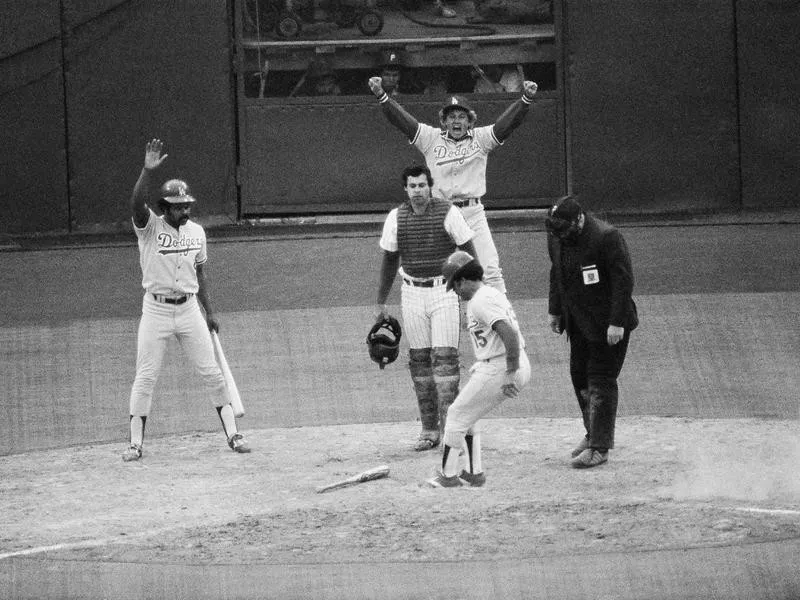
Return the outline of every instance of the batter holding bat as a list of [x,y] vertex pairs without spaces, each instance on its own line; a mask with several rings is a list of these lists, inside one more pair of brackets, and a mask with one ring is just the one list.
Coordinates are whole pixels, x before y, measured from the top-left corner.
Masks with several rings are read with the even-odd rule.
[[[482,486],[486,480],[482,464],[479,420],[508,398],[515,398],[531,378],[531,368],[515,313],[505,294],[483,283],[483,270],[479,262],[466,252],[456,251],[448,257],[442,267],[448,290],[454,290],[467,304],[467,325],[476,359],[470,370],[470,379],[460,392],[450,408],[444,433],[441,471],[427,483],[434,487],[460,487],[465,482],[473,487]],[[466,465],[460,470],[460,451],[466,445]]]
[[486,194],[486,168],[489,153],[501,145],[523,121],[537,91],[537,83],[525,80],[521,98],[512,103],[492,125],[476,127],[477,115],[465,100],[458,96],[450,96],[439,111],[440,128],[419,122],[383,89],[381,77],[375,76],[369,79],[368,85],[380,103],[387,120],[405,135],[409,141],[423,156],[435,182],[432,195],[450,202],[461,210],[468,224],[476,234],[473,240],[477,258],[485,270],[486,283],[505,293],[506,288],[499,262],[499,256],[488,224],[481,198]]
[[237,453],[251,452],[247,442],[238,431],[233,408],[227,399],[225,378],[216,360],[210,332],[220,330],[208,298],[204,266],[207,260],[207,248],[205,232],[202,226],[190,220],[191,208],[195,201],[184,181],[173,179],[163,184],[157,203],[163,214],[158,217],[147,204],[151,192],[152,174],[169,155],[162,155],[163,144],[159,139],[154,139],[146,144],[144,166],[135,185],[131,199],[134,229],[138,240],[144,293],[142,313],[138,331],[136,374],[130,397],[130,445],[121,455],[125,462],[141,459],[146,420],[151,410],[153,392],[169,339],[175,337],[205,384],[214,391],[215,404],[229,447]]
[[431,186],[435,183],[427,167],[415,164],[403,170],[402,181],[408,200],[390,211],[385,221],[379,244],[383,252],[377,300],[378,321],[387,315],[385,303],[398,271],[402,281],[401,306],[410,357],[409,364],[422,422],[422,429],[414,450],[423,451],[439,446],[448,408],[458,392],[460,378],[458,349],[460,325],[459,303],[456,295],[446,289],[441,270],[442,262],[456,247],[473,251],[472,232],[460,212],[447,201],[431,197]]

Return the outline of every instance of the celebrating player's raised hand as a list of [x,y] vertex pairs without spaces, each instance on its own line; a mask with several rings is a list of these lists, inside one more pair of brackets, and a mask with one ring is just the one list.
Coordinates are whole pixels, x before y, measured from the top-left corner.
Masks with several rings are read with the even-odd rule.
[[538,90],[538,86],[535,82],[531,81],[523,81],[523,93],[528,99],[532,99],[535,95]]
[[163,144],[159,139],[154,138],[146,144],[146,150],[145,155],[144,168],[150,170],[154,169],[160,166],[163,161],[167,158],[168,154],[161,155]]
[[373,94],[377,97],[381,97],[384,93],[382,85],[382,77],[378,76],[369,77],[368,84]]

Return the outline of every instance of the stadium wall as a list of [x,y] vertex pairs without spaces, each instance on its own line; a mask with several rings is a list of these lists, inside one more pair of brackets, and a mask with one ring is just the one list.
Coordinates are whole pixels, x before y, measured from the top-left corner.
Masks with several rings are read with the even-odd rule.
[[[94,0],[8,0],[0,5],[0,122],[7,141],[0,150],[0,198],[3,207],[0,234],[128,229],[128,198],[142,159],[144,141],[154,135],[166,139],[171,156],[162,175],[187,177],[201,200],[199,215],[233,222],[239,218],[237,179],[237,138],[231,3],[208,0]],[[800,23],[800,3],[789,0],[558,0],[560,4],[564,77],[563,167],[565,190],[577,191],[591,209],[652,212],[677,210],[763,208],[799,205],[800,74],[793,68],[800,46],[796,32]],[[331,158],[323,146],[316,157],[311,148],[303,162],[314,165]],[[357,148],[371,134],[362,127],[350,147]],[[366,179],[375,172],[367,165],[360,171]],[[308,112],[328,121],[324,109]]]

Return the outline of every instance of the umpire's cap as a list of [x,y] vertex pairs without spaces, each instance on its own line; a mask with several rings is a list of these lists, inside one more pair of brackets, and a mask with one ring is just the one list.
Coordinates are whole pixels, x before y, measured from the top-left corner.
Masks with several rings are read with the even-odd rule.
[[161,200],[171,204],[181,204],[194,203],[195,199],[190,193],[188,184],[184,181],[179,179],[171,179],[164,183],[161,188],[160,193]]
[[574,196],[568,195],[560,199],[550,210],[550,212],[545,222],[547,228],[551,231],[560,231],[568,229],[575,220],[577,220],[583,211],[580,205]]
[[467,271],[474,271],[476,275],[480,273],[479,277],[482,277],[483,272],[482,268],[478,262],[473,256],[466,252],[461,250],[457,250],[450,255],[444,262],[442,266],[442,273],[446,281],[446,289],[449,291],[453,289],[454,281]]

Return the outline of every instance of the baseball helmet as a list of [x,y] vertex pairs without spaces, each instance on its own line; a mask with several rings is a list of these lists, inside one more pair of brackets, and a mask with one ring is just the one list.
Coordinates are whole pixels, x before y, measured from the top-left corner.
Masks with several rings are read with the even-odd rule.
[[440,109],[439,114],[441,120],[443,120],[449,111],[454,109],[458,109],[466,111],[471,122],[475,121],[477,117],[476,113],[466,99],[460,96],[453,95],[448,97]]
[[170,179],[161,186],[160,195],[160,199],[170,204],[182,204],[195,202],[195,198],[190,193],[188,184],[184,181],[179,179]]
[[399,345],[402,334],[400,323],[393,317],[387,316],[378,320],[372,327],[367,336],[366,342],[369,348],[369,354],[371,359],[379,365],[380,369],[384,369],[386,365],[395,361],[399,354]]
[[457,250],[450,255],[445,261],[442,266],[442,273],[446,281],[446,288],[448,291],[453,289],[453,283],[463,269],[474,262],[477,262],[473,256],[466,252],[461,250]]

